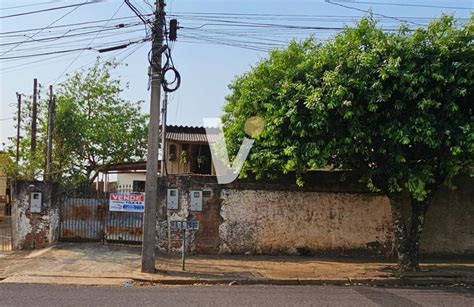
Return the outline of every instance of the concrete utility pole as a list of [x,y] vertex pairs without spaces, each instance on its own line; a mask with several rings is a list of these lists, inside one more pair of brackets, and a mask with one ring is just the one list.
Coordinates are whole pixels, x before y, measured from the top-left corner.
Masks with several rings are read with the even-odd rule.
[[148,273],[155,273],[155,246],[156,224],[157,200],[158,178],[158,155],[160,139],[159,132],[161,88],[161,53],[164,31],[163,31],[165,12],[164,13],[165,4],[165,0],[156,0],[155,20],[153,30],[153,34],[151,66],[150,72],[151,76],[151,87],[150,118],[148,136],[147,169],[145,191],[145,206],[143,232],[142,255],[142,264],[141,271]]
[[31,151],[34,153],[36,150],[36,144],[37,124],[37,80],[36,78],[34,79],[33,90],[32,113],[31,132]]
[[52,163],[52,138],[54,126],[55,114],[55,102],[56,104],[55,98],[53,95],[53,87],[51,84],[49,88],[50,94],[49,93],[48,115],[48,119],[47,142],[47,151],[46,158],[45,177],[46,181],[51,179]]
[[19,164],[20,154],[20,141],[21,121],[21,95],[20,93],[16,93],[17,95],[17,109],[18,107],[17,114],[17,126],[16,145],[16,161],[17,165]]

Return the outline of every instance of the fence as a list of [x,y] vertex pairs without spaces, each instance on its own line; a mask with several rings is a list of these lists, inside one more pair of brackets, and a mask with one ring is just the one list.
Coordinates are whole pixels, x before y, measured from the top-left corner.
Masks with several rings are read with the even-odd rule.
[[12,236],[11,229],[11,217],[9,216],[0,216],[0,251],[10,251],[12,248],[12,244],[11,240]]
[[60,199],[60,214],[59,237],[60,241],[78,242],[97,241],[112,243],[140,244],[142,240],[143,212],[111,211],[109,204],[111,193],[118,195],[137,195],[138,192],[133,190],[131,186],[121,186],[116,188],[113,192],[106,192],[98,191],[90,187],[85,187],[62,191]]

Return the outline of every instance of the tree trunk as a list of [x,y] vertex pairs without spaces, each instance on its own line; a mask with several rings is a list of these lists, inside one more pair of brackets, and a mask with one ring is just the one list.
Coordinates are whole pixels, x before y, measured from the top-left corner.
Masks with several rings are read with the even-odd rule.
[[402,197],[401,193],[389,193],[389,198],[391,206],[392,218],[394,227],[395,245],[396,250],[397,254],[398,264],[398,271],[407,271],[410,266],[410,259],[409,254],[407,249],[409,240],[408,232],[403,214],[402,207]]
[[401,194],[399,193],[389,195],[391,206],[393,223],[394,223],[395,246],[397,251],[398,265],[398,270],[401,272],[411,272],[420,271],[419,261],[420,241],[425,221],[425,216],[431,201],[431,195],[424,200],[420,201],[410,198],[410,204],[412,211],[409,228],[407,226],[403,215],[402,204],[403,204]]
[[420,271],[419,261],[420,241],[422,232],[424,228],[425,216],[431,200],[432,199],[428,197],[423,201],[412,200],[412,213],[411,220],[410,235],[407,249],[408,249],[410,267],[409,265],[409,271]]

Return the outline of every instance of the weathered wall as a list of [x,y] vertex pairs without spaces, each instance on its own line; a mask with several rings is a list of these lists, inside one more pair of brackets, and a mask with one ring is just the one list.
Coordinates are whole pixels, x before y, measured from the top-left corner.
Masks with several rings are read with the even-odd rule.
[[446,188],[442,188],[435,196],[432,204],[427,213],[426,220],[426,225],[422,237],[420,246],[423,253],[441,255],[474,255],[474,177],[459,177],[455,182],[457,189],[453,190]]
[[334,252],[366,252],[387,253],[391,252],[392,231],[389,206],[386,197],[364,194],[286,191],[240,190],[226,189],[221,192],[222,203],[221,214],[224,222],[220,225],[221,252],[232,253],[295,254],[305,251],[321,253]]
[[[388,199],[382,195],[369,192],[352,178],[350,174],[338,173],[320,173],[310,177],[303,189],[294,185],[294,178],[288,178],[275,182],[238,181],[228,185],[218,185],[214,176],[170,176],[167,182],[163,182],[160,195],[166,195],[165,186],[179,189],[179,208],[175,210],[167,210],[161,207],[161,232],[158,236],[158,244],[161,250],[180,251],[182,234],[169,231],[169,222],[176,220],[200,220],[200,230],[190,236],[190,251],[206,254],[227,253],[298,254],[304,253],[317,254],[365,254],[390,255],[393,251],[393,238],[391,213]],[[427,216],[426,227],[422,236],[421,251],[426,254],[467,255],[474,254],[474,201],[473,178],[459,178],[458,189],[454,191],[443,189],[437,194]],[[203,200],[203,210],[199,212],[190,210],[190,190],[211,191],[211,196]]]
[[[55,186],[47,183],[35,181],[18,181],[13,184],[12,223],[12,243],[14,249],[32,249],[45,247],[57,242],[59,222],[59,211],[57,203],[54,199],[56,191]],[[42,209],[40,213],[32,213],[30,209],[30,193],[33,192],[42,192]]]
[[[208,254],[225,253],[297,254],[302,253],[351,253],[390,254],[392,249],[392,235],[390,212],[387,199],[377,194],[366,193],[360,185],[341,182],[340,173],[336,176],[319,176],[313,180],[326,179],[318,184],[312,184],[310,188],[303,189],[294,185],[294,181],[275,183],[268,183],[241,181],[228,185],[218,185],[212,176],[171,176],[166,186],[179,189],[179,208],[175,210],[165,210],[167,223],[177,220],[196,220],[200,222],[200,230],[190,237],[190,251]],[[203,198],[203,211],[190,211],[190,190],[210,191],[210,197]],[[169,238],[168,250],[177,251],[181,249],[181,233],[169,232],[166,237],[162,236],[159,244],[161,248],[167,244],[163,241]]]

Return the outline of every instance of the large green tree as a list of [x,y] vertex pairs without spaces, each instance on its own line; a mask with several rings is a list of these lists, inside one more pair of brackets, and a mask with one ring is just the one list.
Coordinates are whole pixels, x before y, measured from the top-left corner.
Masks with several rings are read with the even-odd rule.
[[[472,109],[474,77],[473,18],[464,25],[458,25],[452,17],[445,16],[411,33],[405,26],[395,33],[384,32],[371,17],[364,18],[355,27],[346,29],[324,44],[318,44],[312,39],[300,43],[292,42],[286,50],[277,50],[246,74],[236,79],[231,86],[232,92],[225,107],[224,128],[232,152],[236,153],[244,132],[243,127],[247,118],[257,115],[265,120],[265,129],[257,138],[253,149],[244,166],[244,171],[251,171],[259,177],[275,177],[291,171],[301,174],[309,170],[328,167],[353,169],[358,172],[371,190],[380,191],[389,197],[392,210],[399,269],[403,271],[419,270],[419,244],[425,216],[434,193],[443,185],[452,186],[452,178],[473,163],[474,147],[474,117]],[[410,218],[403,216],[402,201],[408,199],[412,210]],[[300,175],[298,182],[303,183]]]
[[[119,78],[115,78],[112,74],[117,65],[114,61],[102,62],[98,60],[94,66],[88,69],[75,73],[59,86],[55,96],[57,104],[53,138],[53,165],[52,178],[58,181],[66,179],[76,182],[92,182],[98,175],[102,167],[115,163],[136,161],[144,158],[146,143],[147,131],[146,127],[147,117],[141,113],[141,102],[129,102],[120,97],[124,87]],[[29,127],[31,122],[27,117],[23,125],[25,136],[21,141],[22,157],[19,168],[13,169],[17,177],[30,179],[37,178],[44,173],[45,149],[47,125],[47,102],[41,102],[39,109],[39,117],[38,150],[34,155],[29,149],[31,141]],[[25,105],[28,110],[31,104],[28,100]]]

